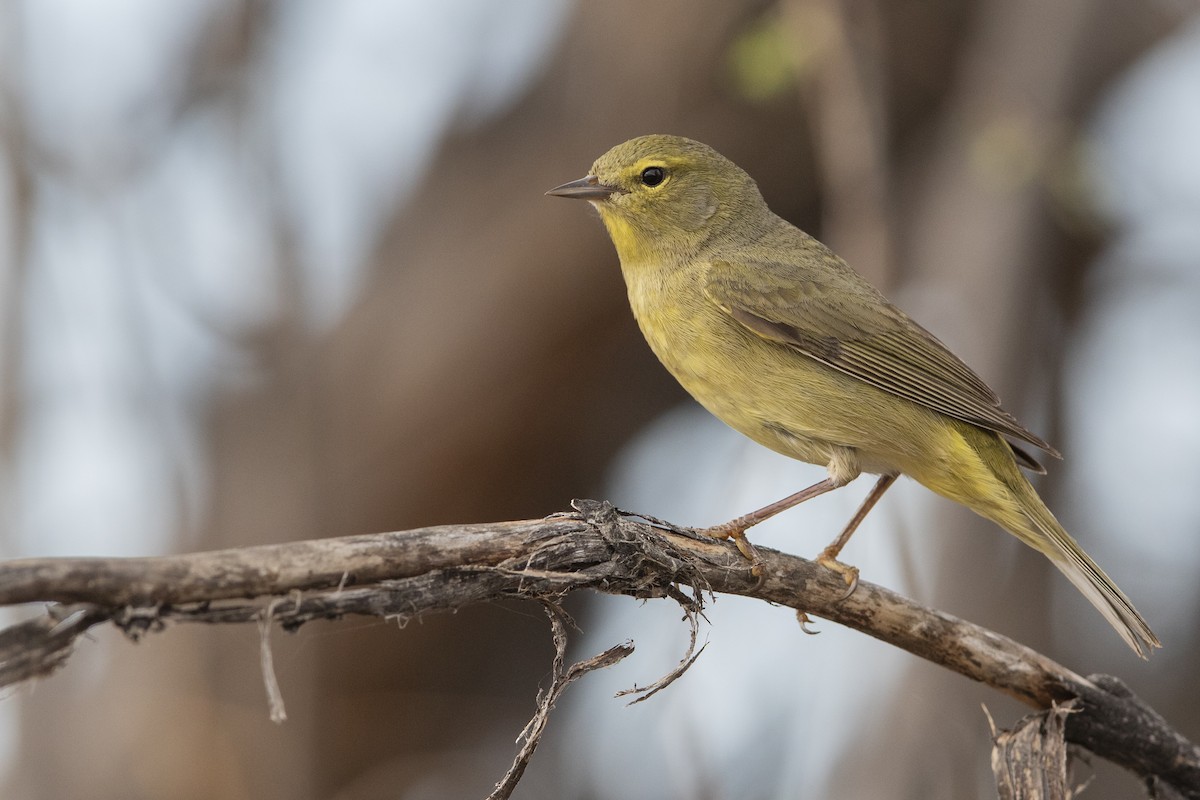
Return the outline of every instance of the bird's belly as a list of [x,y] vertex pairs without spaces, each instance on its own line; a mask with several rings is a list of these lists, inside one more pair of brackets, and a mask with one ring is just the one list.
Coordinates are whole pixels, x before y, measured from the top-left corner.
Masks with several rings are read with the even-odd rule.
[[649,345],[670,373],[702,406],[731,427],[768,448],[805,462],[827,465],[841,443],[828,438],[829,394],[813,382],[822,383],[821,373],[808,374],[817,365],[755,336],[713,308],[714,316],[705,319],[664,308],[647,322],[639,314],[639,322]]

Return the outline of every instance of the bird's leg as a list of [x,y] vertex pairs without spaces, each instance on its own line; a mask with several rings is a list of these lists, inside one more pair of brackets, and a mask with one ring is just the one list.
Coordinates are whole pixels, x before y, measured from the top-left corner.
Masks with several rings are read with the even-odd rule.
[[835,540],[820,553],[816,560],[823,566],[841,575],[850,588],[842,599],[850,596],[858,585],[859,569],[836,560],[837,556],[866,516],[897,478],[896,474],[886,474],[881,476],[853,517]]
[[754,511],[721,524],[702,529],[698,532],[717,538],[736,538],[747,529],[799,504],[840,486],[829,477],[818,483]]
[[697,532],[720,539],[732,539],[743,556],[751,562],[751,573],[761,580],[762,576],[762,562],[756,551],[744,534],[747,529],[768,519],[807,500],[825,493],[839,486],[832,478],[827,478],[809,487],[747,514],[724,523],[698,530]]

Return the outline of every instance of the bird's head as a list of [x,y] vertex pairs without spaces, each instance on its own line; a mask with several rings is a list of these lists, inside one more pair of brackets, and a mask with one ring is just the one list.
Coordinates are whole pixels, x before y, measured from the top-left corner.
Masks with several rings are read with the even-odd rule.
[[597,159],[586,177],[556,187],[546,194],[587,200],[597,208],[623,261],[631,257],[696,257],[699,249],[716,236],[747,235],[769,213],[753,180],[740,168],[705,144],[678,136],[646,135],[619,144]]

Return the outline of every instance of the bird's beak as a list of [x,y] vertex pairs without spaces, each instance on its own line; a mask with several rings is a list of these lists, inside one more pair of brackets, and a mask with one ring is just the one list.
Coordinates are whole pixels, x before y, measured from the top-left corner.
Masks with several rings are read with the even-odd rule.
[[620,191],[617,187],[608,186],[600,183],[597,177],[589,175],[583,178],[562,184],[546,192],[545,195],[590,200],[603,200]]

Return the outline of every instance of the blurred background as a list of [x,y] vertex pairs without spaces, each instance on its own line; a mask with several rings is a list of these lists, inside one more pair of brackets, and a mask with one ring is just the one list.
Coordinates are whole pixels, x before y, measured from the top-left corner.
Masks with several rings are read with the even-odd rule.
[[[12,0],[0,7],[0,555],[152,554],[551,514],[576,497],[599,497],[682,524],[712,525],[801,488],[823,473],[764,451],[703,414],[655,362],[631,319],[613,249],[590,208],[542,196],[615,143],[646,132],[680,133],[709,143],[755,175],[774,210],[821,238],[974,366],[1020,419],[1067,454],[1038,485],[1052,508],[1137,604],[1166,646],[1142,664],[1050,564],[997,529],[906,481],[893,490],[843,554],[865,577],[1024,641],[1081,673],[1117,673],[1192,739],[1200,738],[1200,583],[1200,147],[1200,13],[1183,0],[765,0],[344,2],[197,0]],[[529,603],[492,605],[397,626],[367,619],[318,624],[272,638],[288,722],[269,722],[255,630],[176,628],[133,645],[107,630],[84,642],[63,672],[0,701],[0,795],[7,799],[482,798],[505,771],[553,654],[542,610]],[[682,656],[688,630],[670,602],[577,599],[579,658],[632,637],[635,657],[568,690],[517,798],[991,798],[986,706],[1004,727],[1026,711],[998,694],[826,622],[804,637],[790,611],[722,596],[710,607],[706,651],[689,674],[651,701],[629,709],[612,692],[656,679]],[[837,533],[871,483],[864,480],[755,529],[756,541],[811,557]],[[1099,762],[1088,798],[1137,797],[1134,780]]]

